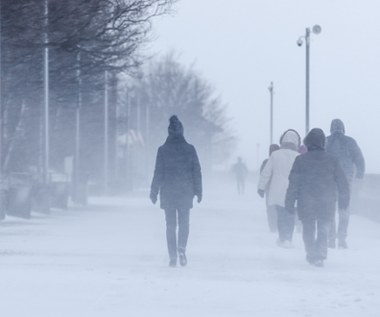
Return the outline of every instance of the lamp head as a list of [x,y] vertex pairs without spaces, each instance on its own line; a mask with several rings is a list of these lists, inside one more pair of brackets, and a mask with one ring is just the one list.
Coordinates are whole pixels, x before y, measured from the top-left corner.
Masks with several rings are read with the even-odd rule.
[[320,34],[322,29],[321,30],[321,26],[319,25],[314,25],[312,28],[313,33],[316,34]]
[[300,48],[303,44],[303,39],[300,37],[297,41],[297,44]]

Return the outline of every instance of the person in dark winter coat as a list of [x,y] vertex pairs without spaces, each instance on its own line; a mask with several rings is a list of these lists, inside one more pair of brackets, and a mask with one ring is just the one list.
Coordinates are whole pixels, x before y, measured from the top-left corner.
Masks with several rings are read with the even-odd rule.
[[[268,197],[268,193],[270,182],[266,187],[265,191],[266,203],[267,218],[269,229],[271,232],[276,233],[277,231],[277,213],[276,206],[269,203]],[[280,149],[280,146],[277,144],[271,144],[269,147],[269,157],[270,157],[273,152]],[[262,163],[260,169],[260,174],[261,174],[265,167],[267,163],[269,158],[267,158]]]
[[323,266],[323,262],[327,256],[328,231],[330,222],[334,215],[337,198],[340,209],[345,210],[348,208],[350,195],[349,185],[345,175],[337,159],[332,155],[325,151],[325,137],[324,132],[320,129],[316,128],[311,130],[305,138],[304,143],[308,150],[305,154],[301,155],[296,158],[289,176],[289,184],[286,195],[285,202],[285,208],[290,212],[295,212],[295,204],[297,200],[297,208],[298,216],[303,224],[303,239],[307,255],[306,258],[309,263],[318,266]]
[[239,195],[240,195],[244,194],[245,190],[245,181],[247,177],[248,173],[248,170],[244,162],[243,162],[241,157],[238,157],[237,162],[233,165],[232,169],[235,175],[237,183],[237,191]]
[[[350,185],[352,184],[354,176],[358,179],[362,179],[364,177],[365,169],[365,162],[361,151],[356,141],[352,138],[345,135],[345,127],[343,122],[339,119],[332,120],[330,129],[331,135],[327,137],[326,150],[329,153],[335,156],[339,162],[343,170]],[[338,240],[338,247],[343,248],[347,248],[346,240],[350,214],[349,209],[344,210],[338,209],[339,220],[338,225],[338,230],[336,230],[335,215],[330,226],[329,243],[329,247],[335,248],[336,237]]]
[[[187,143],[184,137],[184,131],[183,126],[177,116],[172,116],[169,121],[168,136],[165,143],[159,147],[156,160],[154,175],[151,186],[150,198],[153,203],[156,203],[158,194],[160,194],[160,207],[165,210],[167,243],[170,260],[169,266],[176,267],[178,253],[181,266],[187,265],[186,249],[189,233],[189,222],[190,210],[193,206],[193,199],[195,195],[199,204],[202,199],[202,180],[200,163],[194,146]],[[177,228],[177,217],[178,219],[178,240],[176,235]]]

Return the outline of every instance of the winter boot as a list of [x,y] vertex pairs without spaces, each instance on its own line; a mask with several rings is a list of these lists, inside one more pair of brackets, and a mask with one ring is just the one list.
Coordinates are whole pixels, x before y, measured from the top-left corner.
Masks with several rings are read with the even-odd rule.
[[308,255],[306,255],[306,260],[310,265],[314,265],[315,261],[316,261],[315,257]]
[[177,263],[177,259],[170,259],[169,266],[170,267],[176,267]]
[[319,267],[323,267],[324,265],[324,264],[323,260],[320,259],[316,260],[313,264],[314,266]]
[[187,260],[186,256],[184,252],[179,252],[179,261],[181,266],[186,266],[187,264]]

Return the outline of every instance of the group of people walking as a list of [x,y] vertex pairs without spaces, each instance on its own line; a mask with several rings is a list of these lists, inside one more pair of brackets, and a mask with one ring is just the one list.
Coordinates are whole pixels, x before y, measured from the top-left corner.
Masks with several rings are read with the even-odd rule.
[[[262,197],[266,196],[269,226],[271,231],[278,232],[278,245],[287,248],[292,246],[292,240],[297,215],[302,224],[303,237],[306,253],[306,259],[311,265],[322,266],[327,256],[327,248],[336,248],[336,239],[340,248],[347,248],[346,240],[349,217],[350,188],[354,177],[363,178],[365,169],[364,159],[361,150],[354,139],[346,135],[343,121],[336,119],[331,122],[331,135],[327,137],[321,129],[317,128],[311,130],[302,141],[298,132],[292,129],[286,130],[280,138],[280,145],[270,145],[270,157],[262,164],[257,193]],[[186,249],[189,233],[189,219],[194,197],[196,197],[199,204],[202,199],[202,180],[200,163],[194,146],[187,143],[184,137],[184,127],[176,115],[169,118],[168,136],[164,144],[158,149],[153,180],[151,187],[150,198],[154,205],[160,194],[160,207],[165,210],[167,244],[169,256],[169,266],[176,267],[178,258],[181,266],[187,265]],[[244,193],[244,181],[248,170],[239,158],[233,169],[238,179],[238,194]],[[336,206],[337,204],[339,220],[337,230],[335,222]]]
[[[267,196],[268,218],[270,213],[275,208],[277,217],[278,245],[284,247],[291,247],[295,224],[296,214],[302,223],[303,240],[306,252],[306,259],[311,265],[323,266],[323,262],[326,258],[328,247],[335,248],[337,240],[339,248],[348,248],[346,240],[350,213],[349,208],[351,185],[354,177],[361,179],[364,175],[365,167],[364,159],[361,150],[354,139],[345,135],[344,123],[339,119],[334,119],[331,123],[330,134],[327,139],[322,129],[316,128],[311,130],[303,141],[305,148],[301,148],[301,139],[298,133],[292,129],[285,131],[280,140],[280,148],[271,154],[262,171],[258,183],[258,194],[262,197]],[[335,222],[336,205],[338,205],[338,229]],[[270,229],[273,230],[273,220],[270,224]]]

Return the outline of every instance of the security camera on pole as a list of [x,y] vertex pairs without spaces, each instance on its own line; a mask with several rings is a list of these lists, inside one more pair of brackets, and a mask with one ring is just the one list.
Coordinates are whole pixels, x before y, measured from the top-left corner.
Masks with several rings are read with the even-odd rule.
[[318,34],[321,33],[321,27],[318,25],[314,25],[310,31],[310,27],[306,28],[306,32],[304,36],[299,37],[298,41],[297,39],[297,44],[300,48],[303,44],[303,40],[305,40],[306,44],[306,124],[306,130],[305,128],[306,135],[309,131],[309,127],[310,107],[310,103],[309,105],[310,99],[310,36],[311,30],[314,34]]

